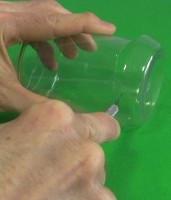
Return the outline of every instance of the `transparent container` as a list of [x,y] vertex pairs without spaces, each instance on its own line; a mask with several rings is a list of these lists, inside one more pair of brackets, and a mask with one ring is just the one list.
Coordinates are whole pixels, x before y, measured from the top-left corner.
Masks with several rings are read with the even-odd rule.
[[[36,53],[28,46],[25,51],[19,71],[22,85],[32,91],[50,98],[62,100],[72,107],[77,112],[92,112],[105,111],[110,104],[117,104],[119,111],[116,116],[121,125],[125,126],[140,125],[150,118],[154,110],[161,88],[163,76],[163,54],[162,49],[159,43],[155,41],[147,35],[142,35],[137,39],[132,41],[117,37],[111,36],[93,36],[98,48],[96,51],[92,53],[78,49],[79,54],[77,58],[73,60],[68,59],[62,55],[57,48],[55,53],[58,63],[58,67],[57,71],[50,71],[46,69],[38,58]],[[84,45],[84,41],[80,41],[82,46]]]

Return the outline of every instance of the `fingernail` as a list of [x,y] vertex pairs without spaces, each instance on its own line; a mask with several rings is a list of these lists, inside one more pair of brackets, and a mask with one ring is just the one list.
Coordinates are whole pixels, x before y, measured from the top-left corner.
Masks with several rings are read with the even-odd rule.
[[101,21],[101,24],[110,28],[116,29],[116,28],[113,24],[103,21]]
[[119,124],[117,120],[113,119],[115,120],[116,134],[116,138],[118,138],[120,135],[121,129]]

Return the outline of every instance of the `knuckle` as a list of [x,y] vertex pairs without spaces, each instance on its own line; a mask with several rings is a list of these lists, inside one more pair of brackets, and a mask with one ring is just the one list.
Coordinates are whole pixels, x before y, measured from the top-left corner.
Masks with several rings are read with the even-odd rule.
[[62,121],[66,121],[66,119],[72,119],[73,113],[72,109],[66,104],[63,102],[62,101],[50,100],[51,101],[47,101],[43,106],[43,110],[44,108],[46,112],[47,113],[53,117],[58,117],[56,118],[60,119],[60,123]]
[[0,14],[0,20],[1,28],[3,31],[4,37],[5,35],[4,39],[5,43],[12,42],[10,41],[15,41],[17,40],[19,36],[18,31],[16,26],[15,13],[9,12],[3,12],[3,10]]
[[84,14],[85,18],[91,19],[92,18],[96,17],[93,13],[89,12],[85,12]]
[[52,28],[54,32],[55,32],[57,24],[59,24],[63,19],[63,14],[60,13],[56,11],[52,11],[54,12],[47,12],[47,14],[45,16],[45,23]]
[[71,122],[73,118],[73,114],[74,114],[71,108],[66,104],[60,101],[53,100],[49,100],[38,104],[33,105],[31,109],[27,112],[30,112],[31,114],[31,116],[33,116],[39,119],[39,121],[46,121],[47,124],[48,122],[56,120],[55,121],[57,125],[57,123],[62,123],[64,124],[69,123]]
[[89,115],[85,114],[81,114],[80,117],[85,125],[84,126],[84,131],[82,132],[86,133],[83,135],[88,139],[92,140],[96,140],[97,138],[97,129],[93,121]]
[[86,187],[90,187],[91,185],[92,184],[97,181],[100,173],[103,172],[104,168],[104,153],[101,147],[95,143],[87,141],[86,143],[85,140],[83,145],[82,143],[82,147],[81,151],[83,152],[83,155],[81,159],[80,158],[82,164],[81,167],[82,165],[79,175],[76,177],[80,177],[77,180],[77,184],[81,185],[85,188]]
[[97,173],[97,171],[103,167],[104,167],[105,159],[104,152],[102,148],[97,143],[91,142],[90,141],[88,148],[90,150],[90,154],[88,162],[88,168],[91,172],[92,170],[92,173]]
[[97,130],[93,122],[91,122],[91,119],[87,127],[87,135],[88,139],[95,140],[97,139]]
[[63,103],[65,102],[54,100],[49,100],[43,103],[45,105],[43,105],[47,110],[51,109],[50,110],[52,109],[57,110],[62,107],[64,109],[66,109],[70,107],[66,105],[68,104]]

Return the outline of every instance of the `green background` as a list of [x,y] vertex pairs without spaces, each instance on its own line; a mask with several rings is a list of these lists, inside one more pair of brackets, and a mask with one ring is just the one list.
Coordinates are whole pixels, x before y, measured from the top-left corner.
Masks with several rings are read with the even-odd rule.
[[[165,57],[166,61],[165,66],[165,73],[164,86],[160,98],[160,103],[158,107],[158,110],[147,123],[135,130],[122,131],[120,138],[116,141],[103,145],[106,156],[107,180],[105,185],[114,192],[118,200],[171,200],[171,100],[170,102],[171,94],[171,75],[171,61],[170,57],[171,49],[171,0],[88,0],[84,1],[80,0],[59,0],[58,2],[71,11],[77,13],[85,12],[89,11],[94,13],[102,19],[115,24],[117,28],[115,35],[132,40],[138,38],[139,35],[146,34],[150,36],[161,43],[165,52]],[[17,115],[6,113],[1,113],[0,118],[3,122],[13,118]],[[14,56],[14,48],[9,51],[12,57]]]

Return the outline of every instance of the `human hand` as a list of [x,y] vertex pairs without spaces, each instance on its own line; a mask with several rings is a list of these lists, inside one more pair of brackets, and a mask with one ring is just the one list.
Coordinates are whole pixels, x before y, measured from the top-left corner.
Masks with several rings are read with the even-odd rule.
[[[8,25],[5,29],[5,42],[6,46],[25,41],[30,43],[32,46],[38,53],[41,59],[44,63],[47,68],[51,69],[55,69],[57,65],[53,55],[53,50],[51,46],[46,42],[41,41],[55,39],[55,41],[65,56],[71,59],[77,57],[77,51],[74,44],[77,44],[81,48],[88,51],[93,51],[97,48],[95,43],[89,34],[101,34],[108,35],[112,34],[115,30],[114,25],[102,21],[92,13],[73,14],[61,6],[60,4],[53,0],[39,0],[37,1],[15,2],[9,2],[1,3],[1,9],[3,12],[6,11],[7,15],[6,19],[4,23]],[[80,43],[81,40],[84,43]]]
[[105,200],[115,200],[114,194],[104,187],[105,177],[104,164],[105,160],[103,151],[97,143],[107,142],[117,138],[120,131],[119,126],[116,120],[104,113],[80,114],[74,113],[68,106],[61,102],[57,101],[47,101],[47,102],[36,104],[23,112],[17,119],[6,124],[0,125],[0,197],[4,200],[43,200],[47,199],[52,200]]
[[77,54],[75,43],[81,48],[88,51],[95,51],[96,47],[95,43],[89,34],[98,34],[111,35],[115,30],[115,26],[111,24],[102,21],[92,13],[73,14],[55,1],[51,0],[36,0],[38,1],[10,2],[0,2],[0,22],[1,28],[0,37],[1,35],[0,44],[0,76],[1,80],[0,87],[4,89],[0,93],[0,110],[13,110],[21,112],[24,109],[34,103],[44,101],[46,98],[34,94],[28,91],[21,86],[17,79],[17,76],[6,50],[7,47],[14,44],[22,42],[26,42],[32,45],[32,46],[37,52],[40,58],[46,67],[52,70],[56,70],[57,64],[54,58],[54,54],[53,49],[46,40],[54,39],[54,40],[63,54],[70,59],[76,58]]

